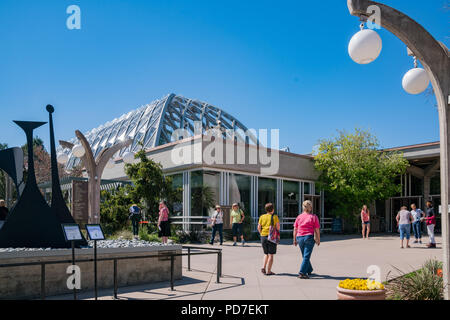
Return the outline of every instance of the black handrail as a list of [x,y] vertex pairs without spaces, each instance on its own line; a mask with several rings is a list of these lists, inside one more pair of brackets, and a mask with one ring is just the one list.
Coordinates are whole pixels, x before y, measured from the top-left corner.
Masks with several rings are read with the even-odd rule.
[[[190,257],[194,255],[217,254],[217,283],[220,283],[220,278],[222,275],[222,249],[187,246],[182,246],[182,249],[187,249],[188,253],[170,253],[146,255],[120,257],[98,258],[97,261],[113,261],[113,287],[114,285],[113,292],[114,298],[117,299],[118,287],[118,281],[117,277],[118,271],[117,261],[120,260],[145,259],[150,258],[163,258],[165,257],[170,258],[171,263],[170,270],[170,287],[173,292],[174,288],[174,262],[176,257],[188,256],[188,271],[191,271],[190,264]],[[45,283],[46,278],[45,273],[45,265],[58,264],[72,264],[72,260],[58,260],[54,261],[44,261],[4,264],[0,264],[0,268],[27,266],[32,266],[41,265],[41,299],[44,300],[46,296]],[[93,262],[96,260],[92,258],[88,259],[78,259],[76,263]],[[191,252],[191,250],[210,251],[215,251],[213,252]]]

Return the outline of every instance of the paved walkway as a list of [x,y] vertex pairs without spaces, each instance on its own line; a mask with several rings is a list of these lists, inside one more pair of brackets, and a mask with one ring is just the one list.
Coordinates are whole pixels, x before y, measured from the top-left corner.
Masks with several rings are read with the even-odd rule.
[[[441,238],[436,238],[438,249],[429,249],[422,245],[412,244],[412,248],[400,250],[398,236],[388,235],[378,235],[366,240],[356,236],[331,236],[323,236],[321,245],[314,248],[312,259],[314,270],[313,278],[306,280],[298,279],[297,275],[301,259],[298,247],[294,247],[289,240],[282,240],[275,258],[273,269],[277,276],[265,276],[261,274],[263,254],[258,242],[247,243],[245,247],[239,246],[233,247],[229,241],[223,245],[223,276],[220,284],[215,283],[217,255],[208,255],[192,256],[191,261],[192,271],[187,271],[187,257],[183,257],[183,279],[175,282],[175,291],[170,291],[170,284],[166,282],[123,288],[119,288],[119,299],[143,300],[164,299],[202,300],[207,299],[229,300],[240,299],[278,299],[287,300],[310,299],[336,299],[336,287],[339,281],[351,277],[367,277],[367,266],[376,265],[380,267],[382,281],[398,274],[395,267],[407,272],[418,268],[426,260],[432,257],[442,260]],[[112,299],[112,289],[99,291],[100,299]],[[79,299],[92,299],[92,293],[79,294]],[[52,298],[55,299],[72,299],[71,294]],[[211,245],[198,245],[208,247]]]

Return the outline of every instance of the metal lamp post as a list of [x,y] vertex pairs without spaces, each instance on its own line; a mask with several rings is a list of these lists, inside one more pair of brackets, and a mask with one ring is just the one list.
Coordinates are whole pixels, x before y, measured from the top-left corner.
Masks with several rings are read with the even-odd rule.
[[85,136],[77,129],[75,133],[81,144],[79,145],[75,145],[66,141],[59,141],[62,147],[71,149],[75,156],[80,158],[88,174],[88,190],[89,212],[88,224],[100,224],[100,191],[101,177],[106,166],[111,166],[110,159],[116,152],[132,144],[133,140],[129,139],[104,149],[95,159],[91,148]]
[[[378,24],[391,32],[404,42],[414,57],[422,63],[428,77],[431,81],[438,105],[439,115],[440,141],[441,195],[443,254],[443,266],[444,296],[447,301],[450,297],[449,274],[450,253],[449,234],[449,212],[448,208],[450,188],[449,179],[450,172],[449,167],[450,149],[449,145],[450,141],[449,137],[450,119],[449,115],[450,111],[450,54],[448,49],[443,43],[439,42],[419,24],[408,16],[397,10],[383,4],[367,0],[346,0],[350,14],[361,18],[361,20],[365,20],[372,16],[372,8],[379,8],[379,20]],[[417,75],[410,75],[404,79],[404,88],[407,84],[410,77],[417,78],[420,86],[420,82],[424,82],[423,75],[420,75],[420,70],[416,70]],[[410,93],[417,93],[413,88]]]

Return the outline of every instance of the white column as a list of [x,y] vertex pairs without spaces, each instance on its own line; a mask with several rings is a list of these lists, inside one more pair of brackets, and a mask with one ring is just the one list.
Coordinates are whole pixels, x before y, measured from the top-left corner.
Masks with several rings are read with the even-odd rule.
[[183,226],[183,231],[189,231],[190,229],[190,219],[186,217],[192,216],[191,215],[191,197],[190,190],[191,192],[190,179],[190,172],[183,172],[183,217],[182,221],[183,223],[182,228]]
[[258,213],[258,177],[254,176],[251,176],[251,207],[252,227],[252,231],[256,233],[257,226],[255,222],[255,220],[257,220],[259,214]]
[[[283,223],[283,180],[281,179],[277,179],[277,194],[276,192],[277,200],[277,212],[276,212],[279,217],[281,223],[282,221]],[[285,225],[281,224],[281,230],[284,230],[284,226]]]

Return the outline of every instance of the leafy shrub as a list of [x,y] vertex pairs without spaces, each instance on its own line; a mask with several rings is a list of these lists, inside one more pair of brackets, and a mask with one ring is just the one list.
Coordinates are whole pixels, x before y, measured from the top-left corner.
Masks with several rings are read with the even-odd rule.
[[434,260],[427,260],[422,266],[420,270],[406,274],[396,268],[401,273],[400,277],[393,280],[388,283],[389,299],[402,300],[443,300],[443,290],[444,286],[442,276],[437,272],[442,269],[442,262]]
[[111,235],[121,230],[125,229],[128,225],[129,208],[132,203],[132,201],[129,195],[129,186],[119,188],[115,191],[111,192],[107,191],[101,191],[101,197],[102,201],[100,207],[100,211],[102,226],[104,230],[107,235]]

